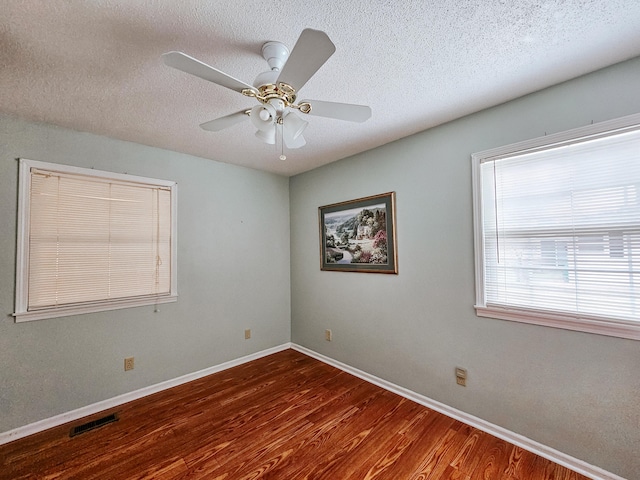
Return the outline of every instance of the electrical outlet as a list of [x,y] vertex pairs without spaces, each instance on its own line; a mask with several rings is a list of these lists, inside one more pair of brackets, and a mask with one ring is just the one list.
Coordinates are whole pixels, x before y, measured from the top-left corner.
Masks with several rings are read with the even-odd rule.
[[328,341],[332,341],[332,331],[330,329],[326,329],[325,332],[325,340]]
[[251,330],[249,329],[245,329],[244,333],[245,337],[245,339],[250,339],[251,337]]
[[124,370],[126,371],[133,370],[134,368],[134,357],[129,357],[124,359]]
[[455,369],[456,383],[461,386],[466,386],[467,372],[467,370],[459,367],[456,367]]

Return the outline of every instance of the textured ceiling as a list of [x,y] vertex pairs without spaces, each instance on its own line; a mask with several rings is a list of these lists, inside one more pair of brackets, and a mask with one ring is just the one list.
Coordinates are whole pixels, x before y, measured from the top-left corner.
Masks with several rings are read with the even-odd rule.
[[[0,112],[75,129],[286,175],[296,174],[592,71],[640,55],[640,0],[376,0],[326,1],[283,0],[275,2],[175,0],[2,0],[0,11]],[[258,140],[249,121],[216,133],[203,131],[199,124],[254,105],[255,100],[164,65],[160,54],[178,49],[247,83],[269,68],[260,53],[263,42],[277,39],[292,48],[304,27],[326,31],[338,50],[302,89],[298,97],[370,105],[374,116],[362,124],[309,116],[305,147],[287,152],[287,161],[278,160],[279,150]]]

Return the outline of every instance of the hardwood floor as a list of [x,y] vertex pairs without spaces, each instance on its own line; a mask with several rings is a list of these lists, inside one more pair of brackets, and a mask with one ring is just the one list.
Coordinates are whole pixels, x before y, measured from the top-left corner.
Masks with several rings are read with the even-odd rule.
[[[469,426],[440,414],[295,351],[287,350],[126,404],[109,411],[0,446],[0,479],[199,479],[226,480],[271,479],[285,480],[322,479],[332,480],[359,479],[425,480],[430,479],[478,480],[527,479],[581,480],[585,477]],[[119,413],[118,421],[70,438],[69,433],[72,427],[113,412]]]

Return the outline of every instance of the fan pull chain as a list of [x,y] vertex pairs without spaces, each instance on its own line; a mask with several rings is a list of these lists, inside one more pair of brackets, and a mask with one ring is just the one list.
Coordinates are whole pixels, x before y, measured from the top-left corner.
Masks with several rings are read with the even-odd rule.
[[282,123],[280,123],[281,143],[281,154],[278,158],[282,161],[286,160],[287,157],[284,154],[284,137],[283,132],[284,128],[283,121],[283,117],[281,117]]

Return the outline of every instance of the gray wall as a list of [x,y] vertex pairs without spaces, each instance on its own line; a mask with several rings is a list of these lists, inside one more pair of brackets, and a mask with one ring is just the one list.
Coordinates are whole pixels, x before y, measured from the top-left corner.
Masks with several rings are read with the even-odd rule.
[[[0,433],[5,431],[166,380],[209,367],[290,341],[290,272],[288,179],[278,176],[158,149],[0,116],[0,359]],[[157,314],[151,306],[16,324],[10,314],[14,311],[18,157],[178,181],[178,302],[161,306]],[[135,355],[135,370],[128,372],[123,371],[123,358]],[[244,340],[244,328],[252,328],[252,339]]]
[[[640,342],[480,317],[475,315],[471,169],[471,153],[626,115],[640,112],[640,58],[592,74],[464,118],[295,177],[290,180],[292,267],[292,338],[294,342],[628,478],[637,478],[640,471],[640,374]],[[318,206],[390,191],[397,192],[397,232],[399,276],[319,271]],[[467,388],[455,385],[454,366],[468,368]],[[333,330],[333,342],[324,341],[324,329]]]

